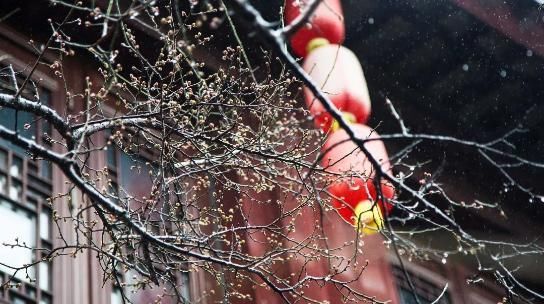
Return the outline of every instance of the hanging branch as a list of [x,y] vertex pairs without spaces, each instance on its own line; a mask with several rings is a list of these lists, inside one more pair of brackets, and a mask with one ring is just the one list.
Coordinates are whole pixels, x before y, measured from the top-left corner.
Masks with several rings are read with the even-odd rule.
[[[307,112],[299,107],[292,93],[304,83],[374,167],[378,199],[384,198],[378,183],[385,179],[404,194],[392,202],[400,212],[387,218],[388,229],[383,231],[386,245],[394,244],[397,253],[438,259],[464,252],[474,256],[483,272],[487,271],[503,281],[508,294],[538,298],[543,296],[518,280],[506,260],[529,255],[542,256],[544,252],[538,237],[524,243],[475,237],[455,218],[455,210],[500,210],[501,204],[477,201],[470,203],[456,201],[439,182],[440,167],[414,186],[415,170],[425,170],[426,162],[409,163],[415,147],[430,143],[442,143],[475,151],[519,190],[538,198],[542,195],[516,180],[509,170],[523,166],[544,170],[544,164],[516,154],[510,140],[524,131],[517,128],[492,141],[482,143],[443,135],[412,133],[388,98],[386,104],[400,128],[399,133],[370,138],[359,138],[337,109],[284,47],[287,38],[307,23],[321,0],[308,1],[302,13],[291,25],[281,28],[265,20],[249,1],[230,0],[217,7],[207,3],[180,12],[178,1],[134,1],[129,7],[110,0],[106,9],[56,0],[55,5],[71,8],[73,16],[53,28],[55,38],[37,56],[37,63],[46,51],[58,55],[58,62],[49,67],[63,82],[67,100],[57,108],[22,97],[18,86],[14,94],[0,93],[0,107],[28,113],[52,126],[61,135],[45,144],[35,138],[25,138],[10,126],[0,125],[0,138],[22,148],[33,157],[51,161],[63,174],[69,189],[50,198],[59,242],[64,245],[48,252],[51,259],[63,255],[74,256],[88,250],[96,253],[104,273],[104,284],[126,273],[127,269],[136,270],[135,289],[143,289],[151,284],[165,286],[181,273],[206,273],[215,279],[215,291],[225,302],[234,297],[251,302],[251,295],[241,294],[239,284],[243,282],[269,289],[283,302],[321,303],[322,299],[310,294],[324,286],[331,286],[345,302],[387,303],[359,290],[368,262],[360,260],[364,239],[353,231],[353,239],[337,245],[327,239],[324,221],[341,221],[332,209],[327,181],[357,176],[357,172],[342,174],[320,167],[324,134],[307,127]],[[223,49],[215,72],[193,56],[202,50],[215,49],[208,44],[214,39],[201,26],[218,21],[224,10],[235,36],[234,46]],[[100,63],[96,69],[99,79],[86,78],[86,87],[80,92],[72,92],[63,58],[73,55],[90,56]],[[396,166],[408,168],[395,176],[384,170],[364,145],[375,140],[409,143],[392,157]],[[243,34],[256,34],[269,49],[261,51],[264,64],[253,70],[240,39]],[[435,248],[418,244],[412,237],[443,231],[458,243],[458,248]],[[162,291],[162,295],[187,303],[180,291],[182,286],[174,283],[174,291]],[[86,28],[97,28],[99,32],[88,31],[84,41],[70,34],[74,28],[76,33]],[[318,275],[312,269],[319,260],[327,260],[328,269]],[[426,224],[402,231],[394,225],[413,221]],[[103,159],[107,152],[117,164],[94,164],[90,160]],[[71,189],[81,191],[83,202],[72,202]],[[287,261],[294,266],[285,275],[277,269]],[[156,38],[152,47],[148,47],[149,37],[140,38],[143,31]],[[449,204],[445,209],[433,200],[438,195]],[[298,224],[301,218],[309,219],[310,227]],[[68,203],[69,214],[58,212]],[[73,229],[73,239],[62,229]],[[482,263],[480,255],[494,258]],[[16,72],[7,70],[7,76],[14,78]],[[121,297],[130,302],[124,289]],[[27,271],[29,266],[13,271]],[[234,28],[236,20],[243,26]]]

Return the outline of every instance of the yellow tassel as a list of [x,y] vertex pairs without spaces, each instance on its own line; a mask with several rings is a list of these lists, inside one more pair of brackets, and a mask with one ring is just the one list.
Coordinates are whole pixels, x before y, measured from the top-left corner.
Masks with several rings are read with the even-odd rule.
[[[352,113],[346,112],[342,112],[342,117],[350,124],[354,123],[356,122],[356,118]],[[340,127],[340,126],[337,120],[334,120],[331,126],[331,132],[333,132],[337,131]]]
[[355,215],[354,218],[356,225],[357,230],[364,235],[370,235],[376,233],[383,228],[384,221],[380,207],[376,204],[369,200],[359,202],[354,210]]
[[325,38],[318,37],[311,40],[309,42],[306,48],[307,52],[308,53],[312,52],[314,49],[330,44],[330,42]]

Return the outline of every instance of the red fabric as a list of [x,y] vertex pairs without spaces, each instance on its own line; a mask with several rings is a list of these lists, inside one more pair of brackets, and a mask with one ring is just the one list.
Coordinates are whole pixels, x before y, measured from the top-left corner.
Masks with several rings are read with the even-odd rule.
[[[324,155],[321,162],[322,166],[328,171],[338,173],[353,172],[364,178],[369,178],[375,176],[375,171],[370,162],[362,151],[358,147],[356,143],[352,141],[344,130],[341,129],[330,134],[327,139],[322,148]],[[386,149],[382,141],[378,139],[379,137],[378,133],[366,125],[358,124],[352,124],[351,128],[354,132],[356,136],[364,140],[374,139],[364,143],[365,148],[369,151],[378,162],[383,170],[390,171],[390,165]]]
[[[340,44],[344,41],[345,33],[344,19],[340,0],[323,0],[315,11],[313,16],[309,19],[309,25],[304,26],[291,36],[291,46],[294,52],[297,56],[304,57],[307,55],[307,46],[310,41],[315,38],[326,38],[330,43]],[[301,14],[308,0],[285,0],[285,15],[284,13],[285,24],[289,24]]]
[[[330,185],[328,189],[329,193],[338,199],[333,198],[332,205],[347,222],[354,224],[352,217],[355,206],[361,201],[370,199],[377,200],[377,192],[374,183],[375,170],[372,165],[363,153],[354,142],[350,140],[348,134],[343,130],[338,130],[330,135],[322,148],[324,155],[320,163],[326,171],[336,173],[348,173],[353,177],[343,177],[336,180]],[[386,149],[382,141],[378,139],[379,135],[373,130],[367,126],[359,124],[350,125],[356,136],[362,139],[376,139],[363,144],[370,153],[379,163],[382,169],[390,173],[390,164]],[[395,190],[393,186],[385,182],[381,182],[381,188],[382,194],[386,201],[379,200],[378,202],[383,214],[387,215],[393,207],[387,200],[394,198]]]
[[[366,81],[360,62],[353,52],[346,48],[339,45],[332,44],[321,46],[310,53],[303,63],[304,70],[310,75],[312,79],[332,102],[338,110],[353,114],[357,123],[364,123],[368,120],[371,110],[371,104]],[[306,105],[314,117],[316,126],[325,131],[329,130],[333,120],[331,116],[308,88],[304,89]]]
[[[344,220],[352,225],[355,225],[354,216],[354,210],[358,203],[362,201],[371,199],[375,201],[377,200],[377,193],[373,178],[365,180],[361,178],[352,178],[338,181],[329,186],[328,190],[330,194],[337,198],[332,198],[332,205],[339,214]],[[378,200],[377,202],[383,214],[388,215],[394,206],[387,200],[394,198],[395,189],[391,185],[381,182],[381,188],[382,194],[385,200]]]

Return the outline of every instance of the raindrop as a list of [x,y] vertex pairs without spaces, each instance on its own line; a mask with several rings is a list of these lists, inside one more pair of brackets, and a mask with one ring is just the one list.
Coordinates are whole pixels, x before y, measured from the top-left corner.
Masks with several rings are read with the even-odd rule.
[[500,71],[500,76],[504,78],[508,75],[507,74],[506,69],[505,71],[504,69]]
[[442,258],[441,262],[444,264],[446,264],[447,261],[446,258]]
[[527,58],[528,57],[532,57],[533,55],[533,51],[531,50],[527,50],[526,53]]
[[465,72],[469,70],[469,65],[467,64],[463,64],[462,68]]
[[373,25],[375,21],[374,18],[370,17],[368,20],[368,23],[372,25],[372,23]]

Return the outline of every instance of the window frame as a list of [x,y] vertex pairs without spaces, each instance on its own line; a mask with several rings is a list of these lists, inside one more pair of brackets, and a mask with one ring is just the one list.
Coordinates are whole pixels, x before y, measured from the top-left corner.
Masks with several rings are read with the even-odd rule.
[[[395,274],[395,271],[400,271],[402,276],[401,280],[405,281],[403,270],[403,267],[409,274],[412,280],[416,278],[434,286],[440,293],[446,284],[448,284],[448,288],[446,292],[448,296],[447,301],[448,304],[454,304],[458,302],[455,295],[456,287],[456,282],[451,278],[445,276],[438,272],[439,271],[446,273],[446,267],[433,260],[428,262],[436,264],[437,269],[426,268],[404,259],[402,266],[395,257],[391,256],[389,257],[390,265],[390,269],[396,290],[395,292],[400,302],[401,299],[401,288],[405,288],[399,281],[398,275]],[[417,291],[417,286],[415,286],[415,287]],[[431,299],[432,301],[436,299]]]
[[[47,200],[54,194],[54,181],[51,164],[46,165],[43,161],[30,159],[19,151],[5,147],[1,147],[0,154],[5,155],[5,164],[0,167],[0,175],[5,178],[4,189],[0,189],[0,199],[18,210],[31,214],[34,222],[34,247],[53,249],[53,228],[52,209]],[[34,283],[12,277],[12,281],[21,283],[20,287],[16,289],[11,288],[8,292],[0,293],[1,300],[9,303],[11,297],[19,297],[27,302],[41,303],[44,299],[53,302],[53,281],[52,277],[53,267],[51,262],[44,261],[37,264],[33,269]],[[46,263],[49,271],[47,281],[48,290],[42,289],[41,272],[45,269],[40,264]],[[36,120],[35,135],[38,143],[43,144],[40,134],[43,124],[42,120]],[[47,237],[42,230],[43,214],[49,215]],[[42,251],[33,251],[32,262],[40,261],[44,255]],[[20,185],[20,191],[15,197],[12,193],[14,183]],[[12,274],[2,271],[0,276],[4,283]],[[43,175],[48,165],[47,176]],[[13,174],[16,169],[18,174]],[[50,144],[45,144],[50,148]],[[17,161],[21,165],[16,165]]]
[[[0,188],[0,198],[18,209],[32,214],[34,222],[34,248],[54,248],[56,240],[56,234],[53,225],[53,210],[49,203],[49,199],[59,187],[59,182],[55,180],[56,170],[52,164],[48,165],[47,176],[43,176],[44,170],[44,161],[31,159],[23,153],[9,147],[1,146],[0,152],[6,155],[6,168],[0,168],[0,173],[6,177],[5,193]],[[53,303],[55,298],[55,282],[53,278],[54,268],[58,263],[43,261],[34,266],[33,274],[35,281],[30,282],[12,277],[12,282],[21,282],[19,287],[0,291],[0,303],[12,303],[12,296],[29,303]],[[28,44],[26,37],[4,25],[0,25],[0,66],[12,66],[22,77],[26,77],[30,71],[29,63],[34,62],[36,58]],[[40,96],[48,95],[48,103],[54,109],[62,93],[58,81],[42,67],[38,66],[33,72],[31,77],[40,91]],[[45,124],[43,119],[33,119],[34,136],[37,143],[42,144],[53,150],[57,149],[53,145],[43,140],[42,132]],[[17,198],[10,197],[11,184],[15,181],[21,183],[21,195]],[[44,263],[48,266],[47,290],[41,288],[40,278]],[[12,167],[14,158],[22,160],[22,166],[17,178],[10,173]],[[43,238],[42,224],[43,214],[49,214],[47,238]],[[43,256],[42,251],[33,251],[33,262],[40,261]],[[0,271],[0,280],[5,283],[12,274]],[[47,52],[41,60],[47,63],[51,63],[53,58]],[[56,136],[52,127],[48,125],[48,136],[52,137]],[[34,209],[29,205],[35,204]]]

